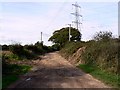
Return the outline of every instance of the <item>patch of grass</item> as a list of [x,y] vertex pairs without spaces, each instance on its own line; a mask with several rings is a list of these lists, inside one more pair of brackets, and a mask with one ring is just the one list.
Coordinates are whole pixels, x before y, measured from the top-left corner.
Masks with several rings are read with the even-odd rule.
[[82,60],[86,63],[84,64],[89,64],[98,66],[99,68],[108,72],[114,73],[116,74],[118,73],[118,69],[117,71],[118,67],[117,65],[119,53],[118,50],[119,44],[116,40],[112,39],[114,40],[110,39],[112,40],[106,41],[107,42],[102,41],[88,42],[87,46],[86,47],[85,52],[83,52],[81,56],[82,56],[81,59]]
[[111,86],[114,87],[120,88],[120,86],[117,84],[120,84],[120,81],[117,80],[120,79],[120,76],[112,73],[109,73],[105,71],[101,70],[98,68],[94,66],[84,64],[80,64],[80,65],[76,67],[80,68],[87,73],[91,74],[92,76],[98,79]]
[[3,67],[3,71],[2,82],[2,88],[6,88],[8,86],[12,83],[19,79],[19,75],[21,75],[27,73],[31,68],[31,66],[21,65],[11,64],[13,65],[9,65],[4,69]]
[[80,66],[76,66],[78,67],[85,71],[86,73],[90,73],[94,71],[94,68],[89,66],[90,65],[82,64],[78,65]]
[[8,75],[9,74],[13,74],[17,75],[26,73],[31,67],[31,66],[22,65],[12,64],[13,65],[9,65],[5,68],[3,68],[3,74]]
[[17,80],[18,80],[18,76],[16,75],[4,75],[2,78],[2,88],[5,88],[9,85]]

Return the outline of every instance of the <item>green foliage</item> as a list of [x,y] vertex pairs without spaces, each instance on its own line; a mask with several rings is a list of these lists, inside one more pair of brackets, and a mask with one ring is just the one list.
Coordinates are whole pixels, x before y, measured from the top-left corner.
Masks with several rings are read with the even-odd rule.
[[[28,59],[32,59],[36,57],[37,55],[46,53],[48,49],[45,48],[47,48],[47,46],[43,46],[43,44],[39,42],[38,42],[33,45],[27,45],[23,46],[19,44],[10,45],[9,48],[10,46],[10,51],[14,52],[12,53],[18,56],[19,57],[21,58],[19,59],[26,59],[24,58]],[[46,49],[46,50],[45,50],[45,49]]]
[[66,43],[66,45],[62,48],[60,52],[62,56],[65,56],[63,57],[67,58],[77,51],[80,47],[86,47],[85,51],[82,54],[80,58],[81,58],[82,62],[86,63],[84,64],[94,65],[100,68],[101,70],[106,71],[117,74],[118,72],[119,74],[118,69],[118,59],[119,57],[120,59],[118,50],[119,48],[117,47],[120,47],[120,44],[119,39],[111,39],[113,38],[109,39],[109,40],[105,42],[104,39],[98,40],[100,41],[91,40],[87,42],[71,42]]
[[5,68],[8,66],[7,59],[7,58],[4,53],[2,56],[2,67]]
[[2,45],[2,50],[9,50],[9,46],[6,45]]
[[118,71],[117,69],[119,68],[117,66],[119,53],[118,50],[119,45],[120,47],[119,40],[120,39],[113,39],[112,37],[112,33],[110,32],[105,31],[107,32],[99,32],[95,37],[95,38],[97,41],[92,40],[87,42],[86,45],[86,49],[84,53],[82,53],[82,60],[83,60],[85,64],[94,65],[95,65],[101,69],[102,70],[107,71],[112,73],[116,73],[117,75]]
[[77,51],[79,48],[84,46],[85,42],[67,42],[65,46],[60,50],[61,55],[62,55],[66,58],[67,58]]
[[61,47],[60,46],[59,44],[56,44],[52,45],[53,52],[54,51],[59,51]]
[[3,65],[4,70],[3,68],[2,74],[4,75],[8,75],[9,73],[9,75],[13,74],[14,75],[18,75],[26,73],[31,67],[32,66],[20,65],[14,64],[11,64],[7,65],[7,67],[4,67]]
[[114,73],[118,73],[117,70],[118,54],[118,42],[114,41],[115,40],[111,40],[107,42],[102,41],[98,41],[91,44],[88,44],[88,45],[84,53],[82,53],[82,61],[83,59],[86,64],[95,65],[102,69],[103,70],[108,71]]
[[[57,44],[61,47],[63,47],[64,46],[67,41],[68,43],[69,35],[69,27],[65,28],[63,28],[54,32],[53,34],[54,35],[50,37],[49,40],[50,41],[51,41],[56,44]],[[80,41],[81,39],[81,33],[77,30],[76,29],[71,27],[71,41]]]
[[11,53],[12,54],[5,54],[1,55],[4,57],[1,57],[7,59],[12,60],[20,60],[21,58],[15,54]]
[[13,82],[15,82],[19,77],[18,76],[22,74],[24,74],[30,70],[31,66],[22,65],[10,64],[8,65],[6,66],[8,67],[1,67],[3,68],[2,75],[3,73],[2,78],[2,88],[5,88]]
[[116,86],[120,85],[120,82],[118,82],[118,79],[120,79],[120,76],[116,76],[119,75],[120,71],[120,67],[117,65],[119,65],[120,55],[119,49],[120,45],[120,39],[114,38],[112,38],[112,33],[110,32],[101,32],[96,35],[94,40],[92,40],[85,42],[74,42],[66,43],[66,44],[60,51],[61,55],[65,57],[65,58],[69,58],[68,57],[73,55],[73,53],[74,53],[81,47],[86,47],[84,52],[82,54],[80,58],[81,62],[87,65],[80,65],[80,69],[81,68],[86,71],[86,72],[91,74],[101,80],[102,80],[107,83],[111,85]]
[[16,75],[9,75],[7,76],[8,75],[2,77],[2,89],[7,88],[7,86],[16,81],[17,79],[18,81],[18,76]]
[[[9,56],[5,54],[2,54],[2,88],[5,88],[13,82],[17,80],[19,78],[18,75],[26,73],[29,69],[30,71],[31,66],[19,65],[14,64],[10,64],[8,61],[8,59],[10,59],[14,58],[15,60],[16,56],[15,57],[11,57],[11,55]],[[13,53],[12,55],[14,55]]]
[[19,44],[12,44],[14,45],[10,45],[10,51],[11,51],[15,54],[19,56],[22,55],[22,54],[24,50],[23,46]]
[[87,64],[81,64],[76,67],[83,69],[81,70],[83,70],[87,73],[89,73],[94,72],[95,68],[96,68],[98,67],[94,67]]
[[[13,64],[11,65],[8,60],[11,59],[5,54],[2,55],[2,68],[4,69],[2,70],[2,74],[6,74],[7,75],[7,74],[16,74],[20,72],[23,72],[23,70],[25,70],[30,67],[29,66],[18,66],[19,65]],[[15,55],[13,54],[13,55]],[[23,68],[23,69],[22,68]],[[25,69],[26,68],[26,69]],[[21,71],[22,70],[22,71]]]
[[15,55],[12,56],[16,56],[17,55],[19,59],[26,59],[24,58],[29,59],[34,58],[36,56],[31,52],[28,51],[30,50],[25,49],[24,46],[23,46],[19,44],[16,44],[8,46],[10,47],[10,51]]
[[111,73],[101,70],[97,67],[92,65],[93,66],[85,64],[81,64],[78,66],[76,66],[80,68],[87,73],[88,73],[95,77],[96,78],[101,80],[107,84],[113,86],[113,87],[117,87],[118,88],[119,87],[118,83],[120,83],[120,81],[117,79],[120,78],[120,75],[118,75]]
[[6,58],[10,60],[18,60],[29,59],[33,59],[37,57],[39,55],[43,55],[43,54],[58,50],[58,46],[57,48],[56,45],[52,46],[46,46],[42,44],[44,43],[37,42],[33,45],[34,44],[29,45],[25,45],[23,46],[19,44],[15,43],[17,44],[8,45],[10,46],[5,45],[1,45],[4,47],[4,50],[8,50],[3,52],[9,52],[11,53],[7,53],[3,56]]
[[44,54],[51,51],[49,49],[51,48],[47,46],[46,46],[39,42],[38,42],[33,45],[25,45],[24,47],[28,50],[29,50],[34,53],[37,54]]
[[32,48],[28,50],[30,50],[36,54],[43,54],[44,52],[43,48],[42,48],[38,46],[29,46]]
[[112,37],[112,32],[105,31],[101,31],[97,33],[96,34],[94,37],[95,40],[99,41],[100,40],[107,41],[111,39]]

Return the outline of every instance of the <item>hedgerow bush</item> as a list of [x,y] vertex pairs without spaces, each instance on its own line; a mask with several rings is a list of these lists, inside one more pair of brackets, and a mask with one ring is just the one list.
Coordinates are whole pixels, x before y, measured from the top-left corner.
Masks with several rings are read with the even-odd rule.
[[61,55],[65,57],[66,58],[67,58],[77,51],[79,48],[84,46],[85,44],[85,42],[67,42],[65,46],[60,50]]
[[34,59],[35,58],[39,55],[43,55],[43,54],[51,52],[56,51],[59,49],[57,48],[56,50],[55,46],[46,46],[42,44],[44,43],[36,42],[35,44],[25,45],[24,46],[18,43],[10,45],[2,45],[3,49],[3,50],[12,52],[12,54],[10,54],[6,55],[7,58],[12,59],[20,60],[27,59]]
[[24,50],[23,46],[19,44],[13,44],[15,45],[10,45],[10,48],[9,46],[10,51],[19,56],[21,56],[23,54]]
[[60,51],[61,55],[65,57],[65,58],[69,58],[68,57],[73,55],[73,53],[74,53],[81,47],[86,47],[84,52],[82,54],[80,58],[80,61],[81,59],[83,63],[89,65],[96,66],[102,70],[105,71],[112,73],[118,74],[116,73],[118,73],[118,69],[120,69],[120,67],[118,67],[119,61],[118,61],[120,57],[120,52],[119,52],[120,50],[118,50],[120,46],[120,39],[116,39],[112,37],[112,33],[110,32],[104,31],[106,32],[101,32],[97,33],[94,39],[86,42],[70,42],[66,43],[66,44]]
[[9,48],[12,53],[16,55],[21,59],[25,59],[23,58],[30,59],[35,57],[35,55],[33,53],[28,50],[24,48],[25,47],[19,44],[13,44],[15,45],[10,45]]
[[7,45],[2,45],[2,50],[9,50],[9,46]]
[[86,64],[91,64],[96,65],[103,69],[103,70],[108,68],[110,71],[118,72],[116,71],[117,69],[118,53],[118,44],[116,42],[110,41],[112,42],[97,42],[91,45],[88,45],[85,51],[82,56],[83,56],[83,61],[84,59]]
[[[86,64],[92,65],[96,66],[105,71],[109,71],[108,72],[116,73],[117,75],[118,71],[118,54],[119,56],[118,52],[118,48],[120,45],[120,44],[117,43],[119,43],[118,40],[114,39],[111,38],[111,35],[104,33],[102,33],[106,35],[100,35],[103,36],[108,37],[106,38],[103,37],[103,38],[100,37],[100,39],[96,41],[93,43],[94,42],[89,42],[89,45],[88,43],[86,49],[84,53],[82,53],[82,59],[85,63]],[[98,37],[99,39],[99,36],[97,36]],[[110,35],[110,39],[109,37]],[[109,36],[106,36],[107,35]],[[108,39],[110,40],[107,40]]]
[[53,51],[59,51],[61,48],[59,44],[53,44],[55,45],[51,45],[53,46],[51,47]]

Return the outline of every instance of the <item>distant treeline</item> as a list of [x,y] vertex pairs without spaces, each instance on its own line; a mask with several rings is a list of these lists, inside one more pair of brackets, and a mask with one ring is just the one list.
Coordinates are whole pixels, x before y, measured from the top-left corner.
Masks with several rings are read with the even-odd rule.
[[[28,45],[24,45],[24,46],[20,44],[16,43],[17,44],[7,45],[0,45],[2,47],[2,51],[9,51],[13,53],[14,55],[12,56],[16,57],[14,56],[19,57],[16,59],[32,59],[36,57],[38,55],[42,55],[49,52],[57,51],[59,49],[55,47],[57,46],[56,45],[50,46],[43,45],[43,43],[37,42],[38,43]],[[3,55],[4,57],[4,54]]]
[[[19,64],[19,62],[30,62],[30,60],[35,60],[39,59],[40,61],[41,57],[40,59],[40,55],[43,55],[50,52],[56,51],[58,50],[57,46],[58,47],[57,45],[49,46],[43,45],[43,43],[37,42],[34,44],[26,45],[22,45],[18,43],[10,45],[0,45],[0,49],[2,46],[2,50],[1,51],[3,52],[0,52],[0,58],[2,58],[2,87],[5,88],[11,84],[12,83],[16,81],[19,77],[19,75],[24,74],[29,71],[32,66],[28,64]],[[11,63],[14,62],[16,63]]]

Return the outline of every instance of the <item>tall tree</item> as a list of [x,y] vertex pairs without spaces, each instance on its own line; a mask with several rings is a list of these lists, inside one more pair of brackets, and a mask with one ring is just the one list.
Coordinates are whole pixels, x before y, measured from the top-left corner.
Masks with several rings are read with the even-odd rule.
[[[59,30],[57,30],[52,34],[54,35],[50,37],[49,40],[50,42],[51,40],[54,44],[58,44],[62,47],[67,41],[68,43],[69,37],[69,27],[65,27],[67,28],[63,28]],[[81,33],[76,29],[72,27],[71,28],[71,36],[70,40],[73,41],[81,41]]]

